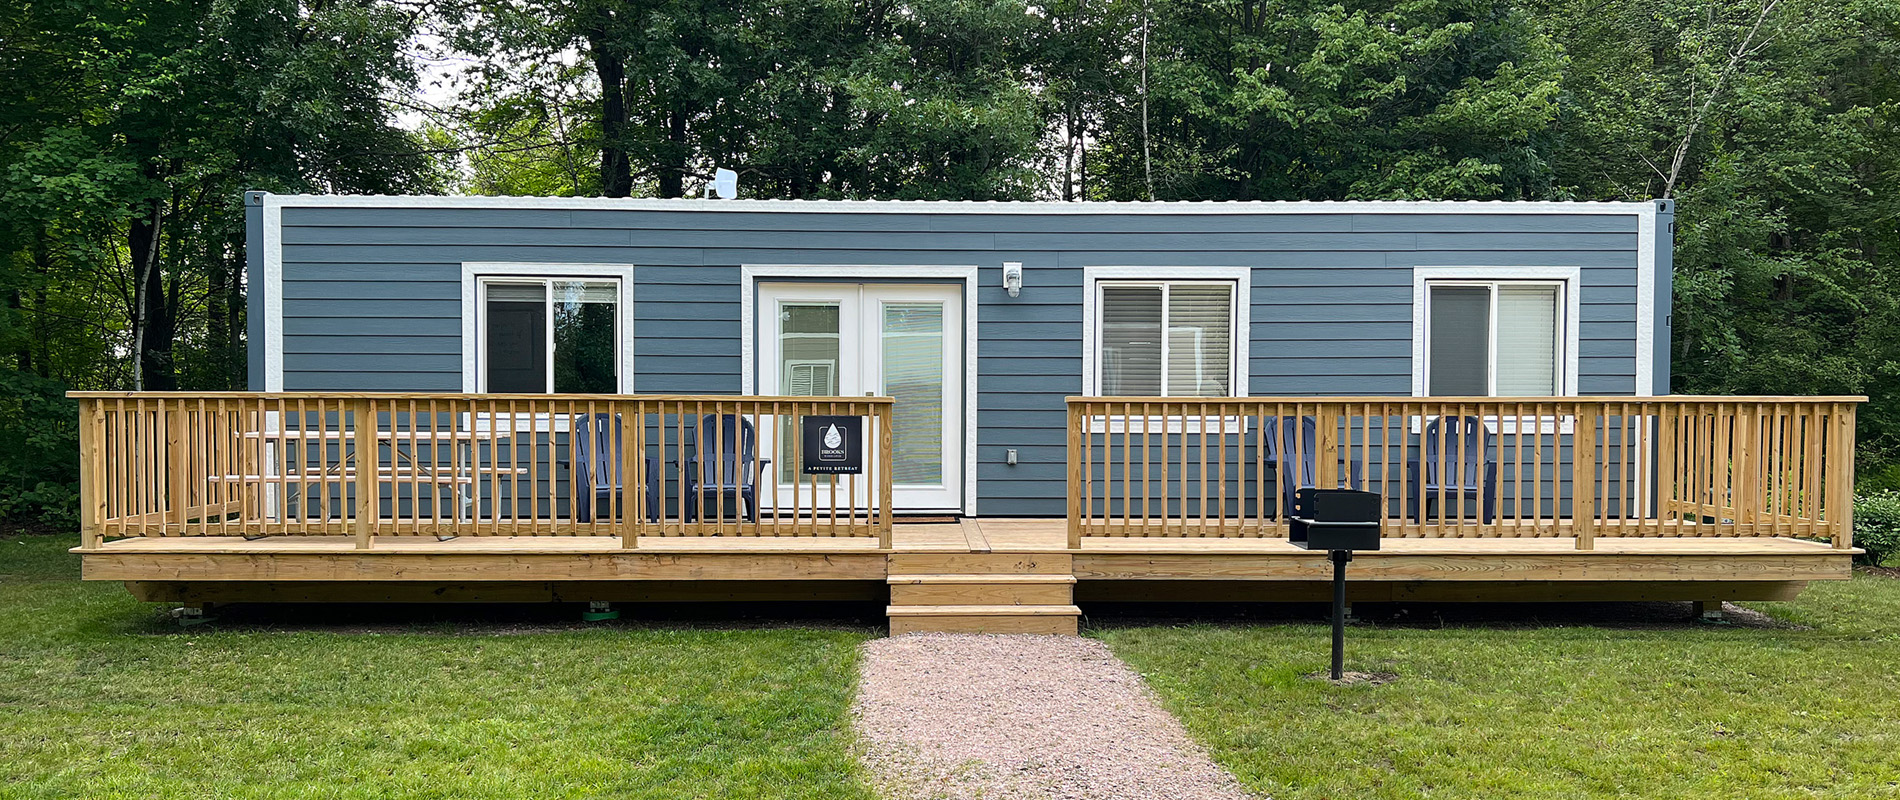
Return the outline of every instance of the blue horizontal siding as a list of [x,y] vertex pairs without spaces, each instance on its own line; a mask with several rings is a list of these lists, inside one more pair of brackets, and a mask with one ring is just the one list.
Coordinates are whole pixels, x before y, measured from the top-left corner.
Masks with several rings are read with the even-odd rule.
[[[1084,267],[1251,267],[1248,392],[1257,395],[1357,394],[1403,396],[1411,391],[1412,268],[1422,266],[1552,266],[1581,268],[1580,389],[1588,393],[1633,393],[1637,224],[1632,215],[1416,214],[1347,213],[1146,215],[710,212],[706,211],[294,207],[283,210],[285,389],[455,391],[461,387],[460,279],[464,261],[633,265],[634,390],[647,393],[737,394],[743,385],[740,267],[749,264],[817,264],[884,267],[892,281],[908,280],[911,265],[977,265],[977,473],[979,508],[986,515],[1060,515],[1064,510],[1066,396],[1081,393]],[[1000,287],[1002,261],[1025,263],[1025,289],[1013,299]],[[1003,463],[1012,447],[1020,463]]]

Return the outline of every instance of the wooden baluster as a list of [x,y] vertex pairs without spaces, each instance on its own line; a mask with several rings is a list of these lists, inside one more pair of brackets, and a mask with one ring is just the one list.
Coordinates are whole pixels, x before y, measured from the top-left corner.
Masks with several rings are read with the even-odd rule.
[[[1151,450],[1153,435],[1151,428],[1155,412],[1152,404],[1145,401],[1141,404],[1141,460],[1142,464],[1141,483],[1141,526],[1139,534],[1144,537],[1148,536],[1153,524],[1153,496],[1150,477],[1153,469],[1151,458]],[[1162,449],[1164,468],[1166,460],[1166,437],[1164,420],[1163,427],[1163,445]],[[1164,499],[1161,517],[1164,523],[1166,516],[1166,507]],[[1163,474],[1163,490],[1165,494],[1166,473]]]
[[[1381,402],[1379,409],[1380,428],[1378,490],[1381,496],[1380,511],[1383,524],[1389,514],[1393,498],[1390,492],[1390,479],[1393,471],[1391,441],[1393,434],[1393,404],[1389,402]],[[1403,507],[1403,494],[1398,499],[1401,510]]]
[[[839,508],[838,493],[838,478],[836,473],[830,473],[828,479],[830,500],[828,536],[838,537],[838,512]],[[827,404],[825,413],[830,416],[839,414],[837,403],[834,401]]]
[[1122,444],[1121,451],[1122,458],[1121,467],[1122,489],[1120,497],[1121,503],[1121,527],[1124,534],[1129,530],[1132,514],[1132,493],[1133,481],[1131,472],[1132,464],[1132,446],[1131,437],[1135,428],[1131,402],[1122,402],[1121,407],[1122,433],[1121,440]]
[[1682,403],[1671,399],[1660,404],[1656,422],[1656,481],[1654,518],[1658,530],[1667,535],[1680,535],[1682,531],[1679,511],[1682,480],[1681,472],[1683,463],[1679,449],[1682,436]]
[[1830,536],[1831,521],[1825,520],[1823,515],[1825,491],[1822,479],[1825,466],[1824,448],[1831,434],[1831,423],[1826,413],[1826,406],[1816,403],[1809,403],[1806,410],[1805,459],[1802,502],[1807,536]]

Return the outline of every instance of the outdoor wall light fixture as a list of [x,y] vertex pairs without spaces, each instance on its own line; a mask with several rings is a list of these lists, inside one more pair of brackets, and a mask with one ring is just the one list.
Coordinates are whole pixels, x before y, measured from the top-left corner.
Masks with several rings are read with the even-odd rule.
[[1003,285],[1009,297],[1019,297],[1023,282],[1023,268],[1021,262],[1003,262]]

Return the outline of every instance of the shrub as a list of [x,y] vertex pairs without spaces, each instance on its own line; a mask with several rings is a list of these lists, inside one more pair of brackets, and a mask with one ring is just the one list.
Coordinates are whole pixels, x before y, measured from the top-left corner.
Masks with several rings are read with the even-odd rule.
[[1858,558],[1864,563],[1880,565],[1900,549],[1900,492],[1884,491],[1856,497],[1854,511],[1854,544],[1867,552]]
[[0,367],[0,519],[30,519],[52,525],[69,527],[77,521],[78,446],[76,402],[65,398],[63,384]]

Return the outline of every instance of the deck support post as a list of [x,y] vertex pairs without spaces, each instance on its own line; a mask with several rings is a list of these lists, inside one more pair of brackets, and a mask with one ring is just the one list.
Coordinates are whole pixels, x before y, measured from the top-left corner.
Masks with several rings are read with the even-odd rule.
[[872,405],[878,432],[877,466],[878,516],[877,534],[880,549],[889,550],[893,548],[894,518],[894,455],[893,451],[894,433],[893,428],[894,410],[892,402],[884,402]]
[[1724,603],[1720,600],[1704,600],[1695,602],[1695,609],[1699,620],[1707,622],[1720,622],[1725,620]]
[[1853,548],[1853,487],[1855,476],[1855,453],[1856,403],[1835,403],[1831,411],[1833,436],[1827,455],[1828,476],[1826,506],[1833,548],[1848,549]]
[[377,424],[373,401],[365,399],[356,401],[352,410],[354,429],[353,459],[356,469],[356,499],[353,525],[356,549],[371,549],[375,521],[379,514],[378,477],[380,468],[377,440]]
[[611,602],[595,600],[589,602],[589,609],[582,614],[582,620],[588,622],[594,622],[618,619],[620,615]]
[[103,414],[97,400],[81,399],[79,413],[79,442],[81,446],[79,500],[82,550],[96,550],[102,545],[103,497],[101,482],[104,473],[101,442],[103,430],[102,419]]
[[215,621],[215,617],[208,616],[207,612],[213,607],[212,603],[188,603],[172,609],[169,616],[181,627],[189,627]]
[[619,483],[623,488],[619,494],[619,519],[621,547],[628,550],[637,549],[639,535],[647,520],[646,482],[656,477],[646,474],[644,467],[646,450],[645,433],[645,408],[639,402],[625,403],[615,400],[609,406],[610,419],[616,420],[626,444],[620,448]]
[[1596,516],[1596,495],[1598,491],[1597,468],[1597,436],[1598,412],[1594,406],[1580,404],[1576,411],[1573,438],[1573,462],[1571,483],[1573,487],[1572,510],[1573,533],[1577,550],[1593,550]]
[[1316,488],[1331,489],[1340,487],[1339,473],[1341,463],[1339,429],[1340,407],[1333,403],[1321,403],[1316,410]]

